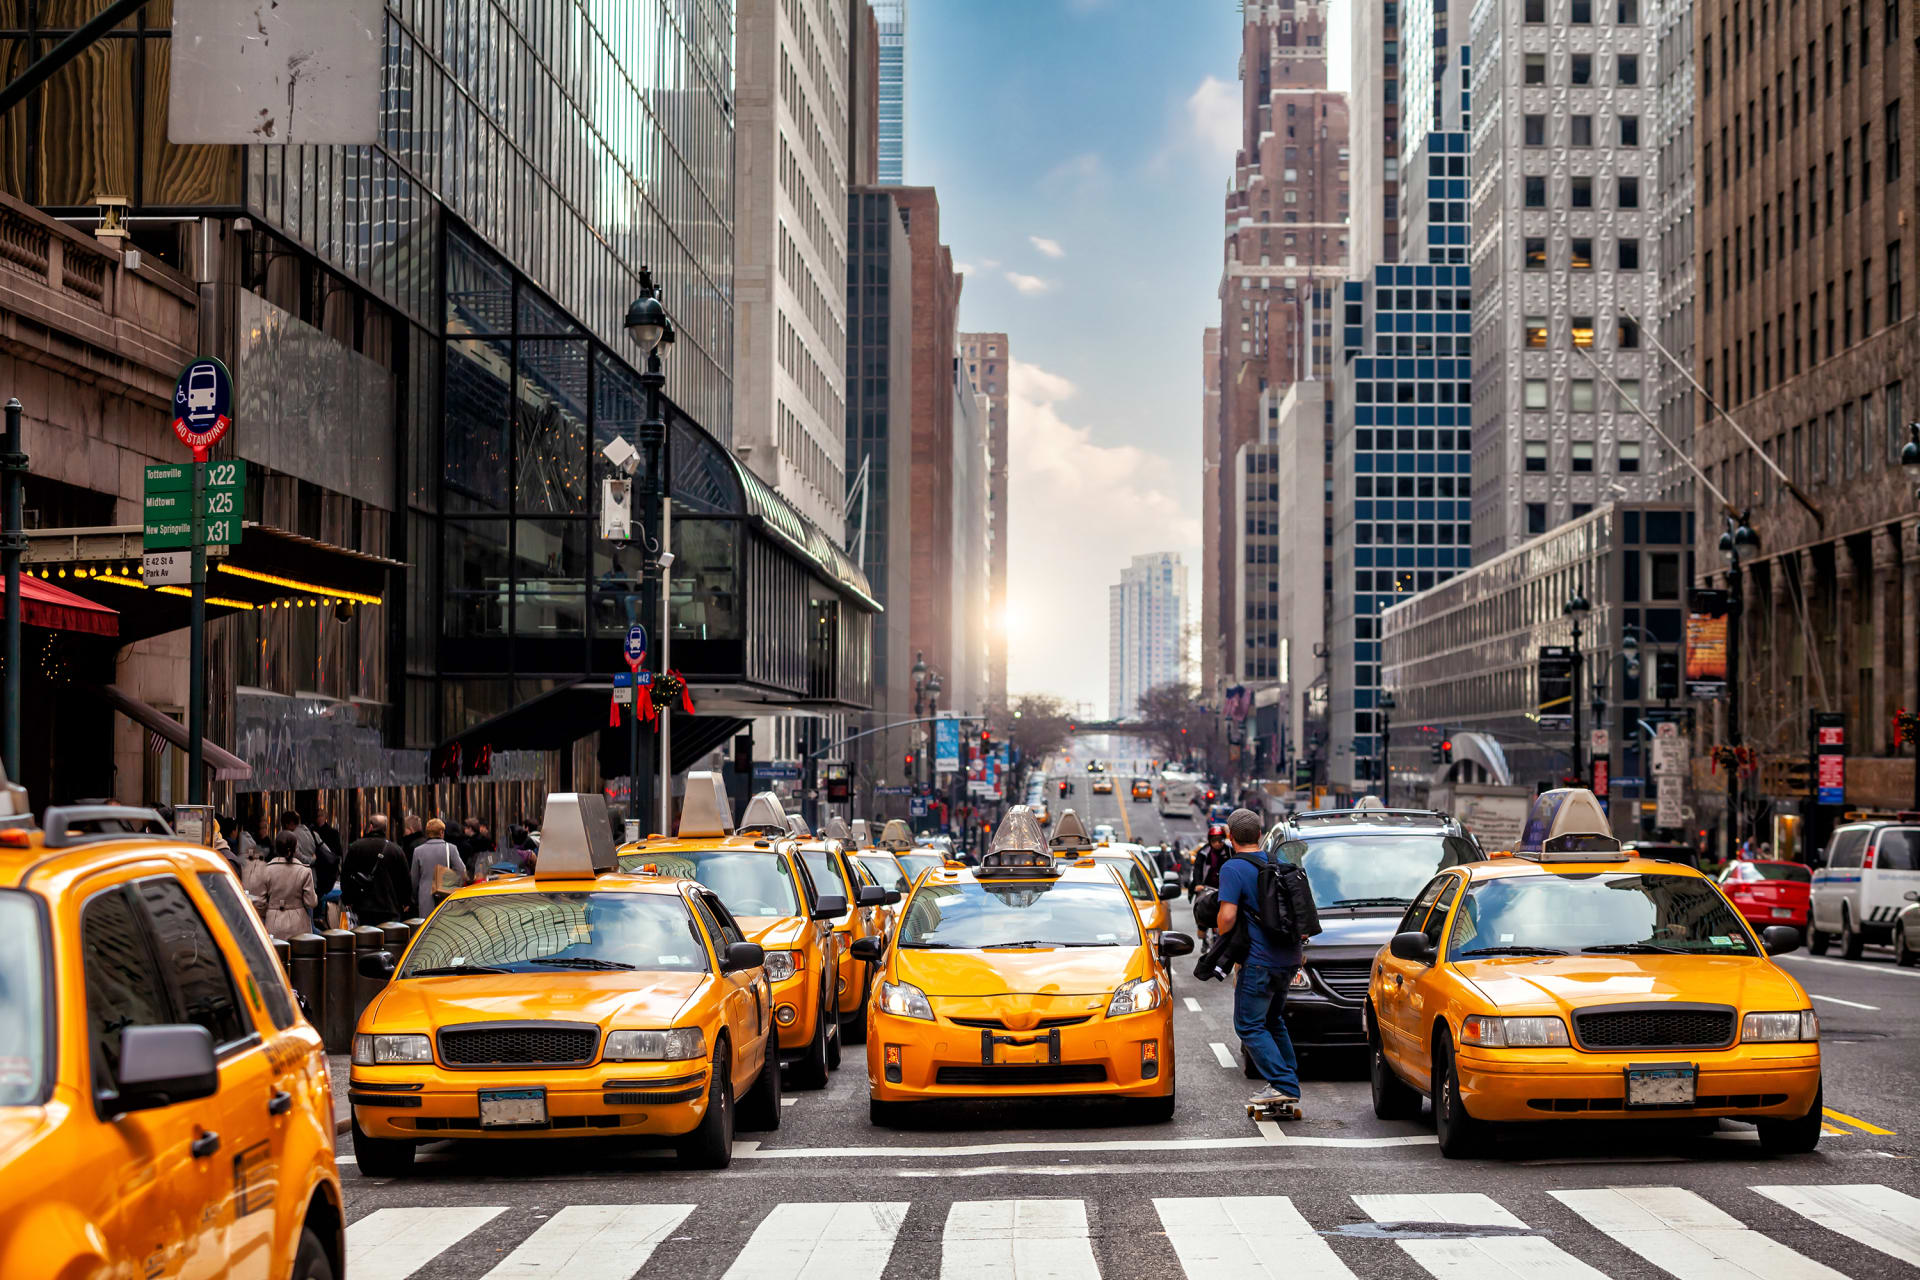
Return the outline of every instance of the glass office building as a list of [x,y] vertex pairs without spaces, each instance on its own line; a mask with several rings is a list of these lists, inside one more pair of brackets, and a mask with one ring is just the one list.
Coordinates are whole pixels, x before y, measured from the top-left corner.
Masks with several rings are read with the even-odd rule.
[[904,162],[905,142],[904,122],[906,101],[905,62],[909,0],[871,0],[879,32],[879,142],[877,170],[878,180],[882,185],[902,185],[905,180]]

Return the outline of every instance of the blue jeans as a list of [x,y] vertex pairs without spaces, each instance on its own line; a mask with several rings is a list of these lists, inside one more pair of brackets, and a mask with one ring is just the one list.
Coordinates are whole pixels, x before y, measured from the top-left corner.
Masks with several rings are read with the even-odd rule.
[[1235,1031],[1252,1060],[1256,1072],[1281,1092],[1296,1097],[1300,1094],[1296,1054],[1282,1016],[1288,987],[1298,967],[1269,968],[1258,966],[1241,966],[1236,982],[1233,1014]]

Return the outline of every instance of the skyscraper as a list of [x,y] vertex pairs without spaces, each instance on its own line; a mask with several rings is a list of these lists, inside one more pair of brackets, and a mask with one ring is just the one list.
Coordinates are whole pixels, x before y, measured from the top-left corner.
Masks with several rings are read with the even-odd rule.
[[1114,719],[1131,717],[1137,711],[1140,697],[1149,690],[1182,679],[1184,667],[1183,635],[1186,618],[1187,570],[1178,553],[1167,552],[1133,556],[1130,568],[1122,571],[1120,582],[1110,587],[1110,714]]
[[880,184],[899,185],[905,182],[905,142],[904,125],[906,109],[905,50],[907,36],[908,0],[872,0],[872,6],[879,28],[880,99],[878,172]]
[[1011,355],[1007,333],[969,333],[960,335],[963,358],[977,391],[987,397],[990,453],[988,521],[992,536],[989,564],[988,651],[988,706],[1004,707],[1007,693],[1007,638],[1005,622],[1007,614],[1008,530],[1008,402]]

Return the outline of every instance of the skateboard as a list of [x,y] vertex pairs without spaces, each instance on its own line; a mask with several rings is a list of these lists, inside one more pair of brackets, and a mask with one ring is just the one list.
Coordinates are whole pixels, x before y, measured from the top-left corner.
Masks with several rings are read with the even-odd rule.
[[1304,1115],[1297,1101],[1281,1100],[1267,1103],[1246,1103],[1246,1112],[1249,1118],[1275,1121],[1304,1119]]

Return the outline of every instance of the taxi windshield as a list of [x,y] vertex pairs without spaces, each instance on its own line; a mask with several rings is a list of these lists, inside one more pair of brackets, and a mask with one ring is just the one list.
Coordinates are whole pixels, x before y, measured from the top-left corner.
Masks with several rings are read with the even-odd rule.
[[451,898],[434,913],[408,952],[399,979],[479,973],[550,973],[566,970],[705,972],[708,968],[704,942],[684,900],[677,893],[531,892]]
[[791,916],[799,913],[798,898],[790,866],[785,858],[761,851],[697,850],[688,852],[648,852],[620,855],[621,870],[632,872],[651,864],[659,875],[670,878],[694,880],[713,890],[734,916]]
[[917,878],[922,872],[942,865],[944,860],[939,854],[925,852],[910,852],[897,855],[898,860],[905,869],[909,878]]
[[821,895],[844,896],[850,903],[854,896],[853,890],[847,884],[833,857],[824,849],[803,849],[798,851],[813,880],[817,893]]
[[911,887],[903,872],[901,866],[890,854],[860,854],[856,858],[874,877],[877,883],[883,888],[904,893]]
[[43,935],[34,901],[26,893],[0,890],[0,1106],[30,1105],[41,1101],[46,1072],[48,1045],[47,970]]
[[[1158,890],[1147,876],[1138,860],[1130,855],[1095,854],[1096,860],[1104,865],[1113,867],[1120,876],[1131,897],[1138,901],[1158,901]],[[1074,854],[1059,860],[1065,864],[1082,855]]]
[[1700,877],[1656,874],[1601,873],[1516,876],[1483,881],[1472,886],[1454,917],[1449,954],[1453,960],[1512,954],[1684,954],[1757,955],[1743,923],[1710,881]]
[[1317,907],[1406,907],[1439,870],[1480,859],[1480,854],[1469,840],[1436,832],[1415,833],[1371,830],[1313,836],[1304,841],[1290,841],[1282,850],[1305,869]]
[[1138,945],[1138,921],[1130,902],[1116,887],[1051,880],[1024,881],[925,885],[914,895],[900,928],[898,945],[903,948],[970,949],[1005,947],[1094,947]]

